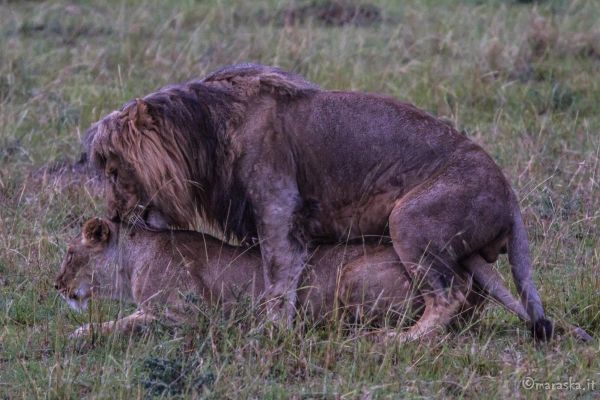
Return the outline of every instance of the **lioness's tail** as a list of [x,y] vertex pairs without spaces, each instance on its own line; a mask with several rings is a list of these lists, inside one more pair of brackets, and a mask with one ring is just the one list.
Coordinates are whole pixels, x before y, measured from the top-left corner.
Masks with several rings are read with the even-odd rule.
[[522,218],[516,197],[513,197],[513,225],[511,234],[508,245],[508,255],[513,277],[519,294],[532,324],[532,329],[535,340],[549,340],[552,336],[553,330],[552,323],[545,316],[540,297],[531,276],[532,264],[529,248],[527,235]]

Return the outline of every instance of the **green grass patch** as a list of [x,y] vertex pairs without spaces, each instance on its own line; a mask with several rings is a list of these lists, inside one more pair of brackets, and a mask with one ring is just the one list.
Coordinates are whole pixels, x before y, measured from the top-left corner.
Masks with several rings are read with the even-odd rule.
[[[597,338],[600,334],[600,115],[600,1],[372,1],[378,17],[359,20],[318,14],[326,0],[294,2],[268,0],[241,2],[232,0],[73,2],[69,1],[0,2],[0,280],[0,398],[429,398],[596,397],[600,388],[600,350],[597,342],[584,346],[562,336],[549,345],[535,345],[519,320],[490,305],[480,320],[434,343],[381,344],[364,337],[361,330],[335,324],[295,329],[270,336],[255,328],[258,324],[243,313],[230,319],[210,312],[193,327],[172,329],[156,324],[137,336],[110,336],[73,344],[66,336],[82,323],[108,320],[130,310],[112,302],[93,305],[89,313],[73,314],[55,293],[53,285],[67,243],[87,217],[102,214],[103,204],[90,196],[82,185],[71,185],[33,172],[51,162],[78,158],[81,137],[90,124],[127,101],[171,83],[201,76],[220,66],[245,61],[275,64],[300,73],[325,88],[382,92],[400,98],[449,120],[486,149],[505,170],[521,199],[535,263],[534,276],[551,318],[580,325]],[[579,382],[585,389],[523,387],[525,377],[538,383]],[[302,8],[309,13],[305,18],[285,22],[290,10]],[[500,269],[510,276],[504,260]],[[595,393],[587,382],[596,382]]]

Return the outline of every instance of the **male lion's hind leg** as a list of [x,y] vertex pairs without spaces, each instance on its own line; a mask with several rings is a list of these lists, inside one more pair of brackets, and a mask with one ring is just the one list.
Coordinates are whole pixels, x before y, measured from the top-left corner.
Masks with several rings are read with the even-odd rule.
[[[466,294],[468,290],[468,286],[461,277],[454,273],[454,269],[435,257],[422,255],[415,263],[416,253],[405,250],[404,246],[394,243],[394,247],[412,278],[414,283],[420,292],[424,305],[423,313],[416,323],[410,327],[408,331],[398,334],[394,333],[390,335],[396,337],[401,342],[406,342],[437,335],[444,331],[466,302]],[[443,269],[448,269],[444,272],[439,271]],[[440,267],[440,263],[445,264]]]
[[427,338],[443,334],[446,328],[454,318],[465,301],[465,297],[461,290],[450,288],[444,294],[421,291],[424,298],[425,307],[423,313],[416,323],[410,327],[408,331],[399,333],[395,332],[388,333],[388,336],[397,340],[401,343]]
[[138,310],[133,313],[123,318],[117,320],[100,323],[89,323],[81,326],[68,336],[71,339],[83,339],[97,333],[101,335],[106,335],[113,332],[123,334],[132,332],[146,325],[155,319],[155,317],[140,310]]
[[465,250],[463,230],[465,215],[469,211],[463,207],[458,209],[450,208],[446,202],[461,204],[462,198],[451,199],[461,190],[444,185],[429,182],[409,193],[397,202],[389,217],[389,227],[394,249],[409,274],[421,292],[425,305],[424,311],[420,319],[407,332],[400,334],[400,341],[412,340],[432,334],[437,330],[446,328],[466,302],[466,295],[469,289],[468,283],[464,278],[464,268],[458,263]]
[[410,327],[408,331],[397,334],[392,332],[389,336],[397,338],[400,342],[406,342],[437,335],[444,331],[465,303],[468,286],[455,272],[454,268],[440,258],[429,255],[420,254],[406,247],[402,241],[394,242],[394,248],[419,291],[425,307],[422,314],[415,324]]

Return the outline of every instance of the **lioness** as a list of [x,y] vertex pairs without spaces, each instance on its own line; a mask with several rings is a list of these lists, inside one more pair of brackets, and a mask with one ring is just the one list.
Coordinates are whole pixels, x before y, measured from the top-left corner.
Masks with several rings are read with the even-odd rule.
[[[88,324],[77,329],[71,336],[75,338],[87,335],[93,329],[106,333],[115,330],[121,332],[128,331],[158,318],[170,324],[193,323],[199,313],[199,300],[209,305],[220,304],[225,310],[239,303],[241,299],[256,300],[264,289],[259,251],[254,248],[246,249],[229,245],[208,235],[190,231],[149,231],[139,227],[120,225],[96,217],[85,222],[81,233],[71,241],[54,286],[73,309],[80,311],[86,308],[90,297],[134,301],[139,309],[129,316],[94,327]],[[315,322],[335,315],[345,315],[353,319],[381,323],[389,316],[390,320],[417,315],[423,304],[421,294],[415,286],[391,246],[371,244],[353,245],[321,245],[310,257],[311,264],[303,276],[299,297],[299,307]],[[471,315],[481,309],[487,294],[495,298],[509,310],[525,320],[529,318],[518,301],[511,296],[498,274],[484,267],[472,271],[475,281],[463,313]],[[592,338],[579,328],[568,327],[572,334],[580,340],[588,341]]]
[[[86,308],[90,297],[127,300],[138,304],[138,311],[124,318],[105,323],[99,328],[103,332],[128,330],[158,318],[171,324],[196,321],[199,308],[195,301],[202,301],[210,305],[220,304],[226,310],[244,299],[257,300],[264,289],[259,249],[232,246],[210,236],[199,232],[170,230],[150,231],[134,226],[121,225],[95,217],[85,223],[81,233],[70,242],[55,287],[73,309],[80,311]],[[320,246],[309,260],[313,264],[304,274],[302,287],[299,291],[299,305],[314,320],[326,319],[339,304],[347,313],[362,319],[369,316],[382,320],[388,312],[396,316],[413,315],[423,304],[391,246],[366,245]],[[87,325],[79,328],[72,336],[76,337],[87,334],[92,327]]]
[[140,207],[150,223],[189,226],[198,212],[204,220],[242,241],[256,236],[260,242],[267,298],[280,299],[269,307],[271,319],[290,319],[296,300],[296,289],[313,244],[385,234],[391,236],[394,250],[414,281],[420,281],[426,309],[417,323],[399,338],[406,341],[429,334],[436,326],[445,325],[465,302],[467,285],[461,278],[470,267],[494,262],[500,253],[508,252],[514,280],[537,339],[547,340],[552,334],[552,324],[545,317],[543,306],[531,276],[532,265],[526,233],[517,198],[503,174],[490,155],[450,125],[413,106],[382,95],[324,90],[298,76],[272,67],[246,64],[224,68],[203,79],[168,87],[128,103],[89,128],[85,144],[94,165],[106,178],[107,203],[112,219],[118,221]]

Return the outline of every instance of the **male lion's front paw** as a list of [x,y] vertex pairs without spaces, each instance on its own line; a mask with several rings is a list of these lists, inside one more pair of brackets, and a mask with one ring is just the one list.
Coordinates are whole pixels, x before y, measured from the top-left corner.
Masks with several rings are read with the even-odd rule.
[[267,293],[267,300],[265,304],[266,320],[269,324],[284,331],[288,330],[292,328],[296,311],[294,306],[296,298],[294,294],[287,294],[287,297],[283,295],[273,295],[273,293]]

